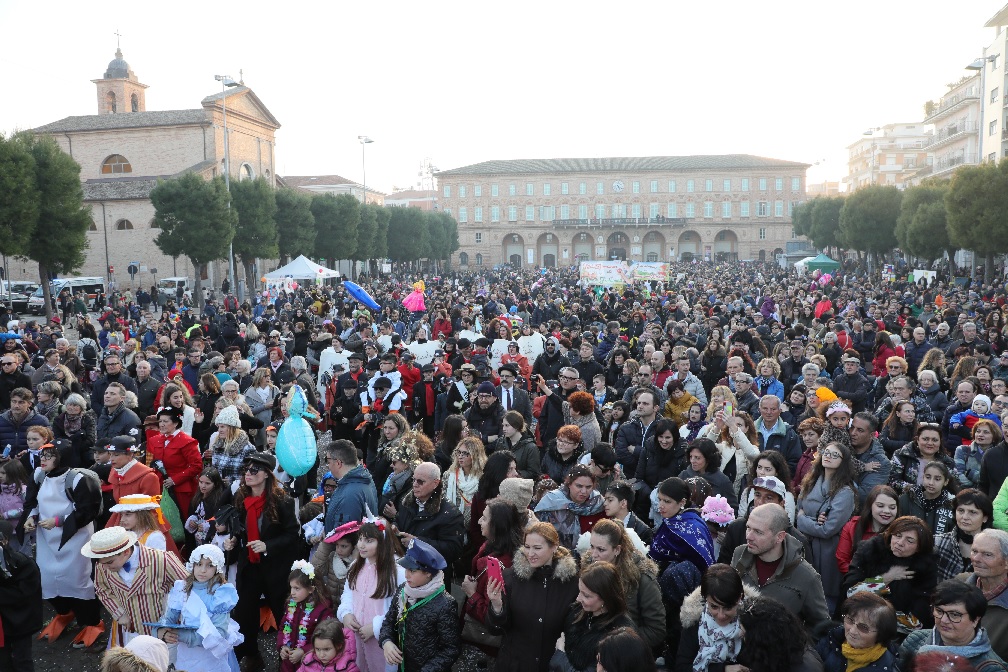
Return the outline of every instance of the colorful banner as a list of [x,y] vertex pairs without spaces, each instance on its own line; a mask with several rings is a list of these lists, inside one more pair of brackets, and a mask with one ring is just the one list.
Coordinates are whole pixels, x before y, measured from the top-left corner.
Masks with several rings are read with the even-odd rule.
[[671,264],[664,262],[593,261],[580,262],[579,270],[581,283],[588,286],[616,286],[634,282],[665,281],[669,280]]

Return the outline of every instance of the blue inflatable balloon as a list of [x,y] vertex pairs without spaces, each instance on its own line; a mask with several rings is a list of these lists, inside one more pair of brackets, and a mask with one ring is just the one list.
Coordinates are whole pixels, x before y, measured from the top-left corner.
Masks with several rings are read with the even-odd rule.
[[352,297],[372,310],[381,310],[381,306],[361,287],[352,281],[346,280],[343,283],[345,289]]
[[317,457],[317,445],[314,432],[310,424],[303,417],[308,407],[307,399],[302,388],[294,385],[294,394],[290,403],[288,419],[284,421],[278,433],[276,448],[276,456],[281,467],[294,478],[306,474],[313,466]]

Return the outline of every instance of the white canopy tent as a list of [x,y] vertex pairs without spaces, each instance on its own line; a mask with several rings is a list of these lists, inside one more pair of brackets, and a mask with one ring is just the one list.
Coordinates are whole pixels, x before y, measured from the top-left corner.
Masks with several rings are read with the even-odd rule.
[[315,263],[303,255],[301,255],[284,266],[277,269],[269,273],[265,274],[265,278],[275,280],[289,277],[297,280],[321,278],[320,279],[341,277],[339,272],[325,267]]

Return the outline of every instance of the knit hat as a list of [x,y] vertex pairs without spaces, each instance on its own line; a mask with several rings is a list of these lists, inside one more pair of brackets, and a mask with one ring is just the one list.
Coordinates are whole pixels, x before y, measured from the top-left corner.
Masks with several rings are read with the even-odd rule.
[[817,388],[814,394],[822,403],[829,403],[838,400],[837,395],[827,387],[823,386]]
[[988,413],[990,410],[992,405],[989,396],[983,394],[979,394],[974,397],[973,403],[975,404],[978,400],[979,401],[983,402],[986,406]]
[[221,410],[217,415],[214,423],[218,426],[229,426],[241,429],[241,426],[238,410],[236,406],[228,406]]
[[501,484],[499,490],[499,498],[504,500],[512,504],[521,511],[528,508],[532,500],[534,489],[534,481],[531,479],[513,477],[504,479]]
[[495,390],[494,384],[488,381],[484,381],[478,386],[477,390],[477,394],[494,394]]
[[169,653],[167,644],[163,641],[151,636],[145,635],[139,635],[130,640],[125,649],[144,661],[148,663],[151,667],[159,672],[167,672],[169,667]]

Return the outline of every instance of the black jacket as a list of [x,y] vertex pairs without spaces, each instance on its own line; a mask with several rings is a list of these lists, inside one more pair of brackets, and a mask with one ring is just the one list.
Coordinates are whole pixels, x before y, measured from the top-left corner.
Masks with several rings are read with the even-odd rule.
[[636,626],[625,612],[614,617],[597,616],[589,617],[584,615],[581,605],[576,602],[570,605],[564,624],[565,644],[565,652],[555,651],[551,664],[551,670],[558,670],[562,672],[579,672],[592,669],[596,657],[599,642],[606,636],[618,628],[626,627],[636,631]]
[[909,612],[918,617],[925,628],[933,627],[934,621],[930,605],[929,597],[937,583],[937,563],[933,553],[917,553],[907,559],[895,558],[882,534],[858,544],[843,584],[844,593],[860,582],[883,574],[895,565],[905,566],[915,573],[912,579],[895,581],[888,584],[889,594],[886,599],[892,604],[897,611]]
[[447,592],[443,592],[419,608],[409,611],[404,620],[400,623],[403,585],[399,588],[385,617],[378,638],[380,645],[390,640],[403,651],[405,672],[450,672],[461,651],[461,637],[459,626],[457,601]]
[[114,437],[125,435],[133,436],[139,445],[143,440],[143,435],[140,429],[141,422],[138,416],[131,410],[121,404],[110,414],[106,406],[100,406],[101,410],[96,420],[97,446],[104,446],[109,444]]
[[854,413],[860,412],[866,409],[869,392],[869,384],[867,378],[859,372],[852,375],[841,374],[835,378],[832,388],[839,398],[846,400],[850,402]]
[[0,568],[0,614],[3,624],[3,633],[8,647],[11,640],[30,637],[42,627],[42,593],[39,567],[32,558],[4,546],[2,550],[4,568]]
[[[267,581],[275,581],[282,584],[286,582],[293,562],[299,558],[302,545],[299,541],[299,529],[294,500],[285,496],[277,506],[277,520],[272,522],[264,512],[260,526],[260,540],[266,544],[266,552],[260,556],[260,566],[265,573]],[[237,572],[239,581],[244,570],[251,564],[247,550],[247,530],[238,536],[238,543],[232,555],[237,561]],[[243,527],[247,518],[243,500],[237,496],[235,504],[239,520]]]
[[[489,408],[485,409],[481,407],[478,401],[471,406],[465,414],[471,433],[478,434],[485,445],[490,445],[498,439],[501,435],[504,412],[500,400],[495,398]],[[491,441],[490,437],[494,437]]]
[[687,448],[685,440],[679,440],[677,445],[672,451],[666,451],[655,445],[655,438],[652,434],[645,442],[643,449],[639,454],[636,471],[634,475],[638,481],[643,481],[652,490],[662,481],[668,478],[676,476],[689,466],[689,461]]
[[6,374],[0,373],[0,411],[4,411],[10,408],[11,403],[11,392],[15,389],[20,387],[30,390],[32,389],[31,380],[29,376],[25,374],[15,366],[15,373],[11,374]]
[[981,462],[977,488],[989,496],[992,501],[997,497],[1003,483],[1008,476],[1008,443],[1002,441],[985,452]]
[[[455,505],[443,498],[443,485],[439,485],[429,498],[422,513],[414,495],[411,491],[403,499],[398,509],[395,522],[399,531],[413,535],[432,545],[448,563],[449,567],[461,556],[465,527],[462,514]],[[445,583],[449,584],[450,578],[446,569]]]

